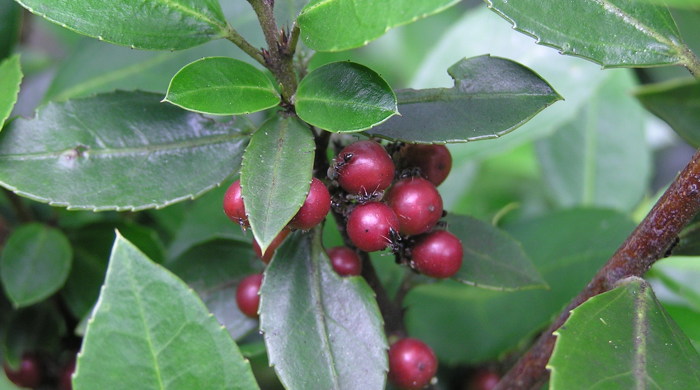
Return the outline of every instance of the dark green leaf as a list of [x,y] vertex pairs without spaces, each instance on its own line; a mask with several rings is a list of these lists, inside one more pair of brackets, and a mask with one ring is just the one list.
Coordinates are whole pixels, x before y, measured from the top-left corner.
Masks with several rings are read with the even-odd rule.
[[457,236],[462,242],[464,253],[462,266],[454,278],[466,284],[488,289],[505,290],[519,290],[531,288],[546,288],[547,285],[524,251],[520,244],[504,232],[489,224],[471,217],[448,214],[446,221],[448,225],[448,230]]
[[350,132],[363,130],[382,122],[398,113],[396,103],[396,96],[388,84],[374,71],[362,65],[350,62],[338,62],[328,64],[314,70],[300,82],[295,98],[296,111],[300,118],[313,125],[333,132]]
[[22,17],[22,9],[17,3],[12,0],[0,0],[0,37],[4,37],[0,41],[0,61],[10,55],[19,39]]
[[510,1],[506,0],[486,0],[488,6],[511,23],[518,30],[537,39],[538,43],[558,49],[561,53],[585,58],[607,67],[626,67],[677,64],[685,60],[685,47],[679,35],[678,30],[667,8],[630,0],[603,0],[564,1],[554,3],[535,0]]
[[636,93],[637,97],[647,109],[665,121],[686,141],[695,147],[700,147],[700,129],[698,125],[700,121],[700,81],[694,80],[674,81],[662,84],[651,85],[640,88]]
[[[79,357],[73,384],[75,390],[106,389],[258,389],[249,366],[226,331],[210,314],[200,299],[180,279],[151,261],[133,245],[118,235],[113,248],[105,283],[97,305],[88,326]],[[129,359],[115,359],[114,356],[129,356]],[[206,364],[193,364],[193,362],[206,362]]]
[[168,50],[182,49],[198,45],[208,41],[226,36],[228,27],[223,13],[217,0],[179,0],[157,1],[145,3],[133,0],[86,0],[78,2],[70,0],[18,0],[18,2],[32,12],[71,30],[100,40],[141,49]]
[[391,28],[408,23],[441,11],[458,2],[457,0],[423,0],[419,1],[405,0],[362,1],[348,0],[312,0],[302,11],[298,19],[302,32],[302,41],[311,48],[318,51],[339,51],[362,46],[382,35]]
[[590,299],[572,311],[570,317],[560,329],[555,332],[557,339],[548,367],[551,371],[550,389],[599,389],[603,388],[618,389],[683,389],[700,388],[700,357],[685,335],[664,310],[654,295],[648,283],[639,278],[629,278],[622,281],[619,287]]
[[281,100],[271,81],[264,73],[248,63],[231,58],[223,57],[207,57],[188,64],[177,73],[171,80],[165,100],[183,108],[193,111],[218,115],[232,115],[247,114],[276,106]]
[[18,367],[22,356],[24,352],[35,352],[53,354],[60,352],[60,342],[66,331],[66,326],[63,317],[55,305],[50,302],[43,302],[38,304],[12,312],[3,336],[2,345],[2,351],[3,359],[13,367]]
[[551,191],[552,197],[559,206],[568,207],[579,205],[609,207],[629,212],[637,205],[648,186],[651,172],[651,152],[645,138],[645,120],[643,108],[628,95],[635,84],[630,73],[619,73],[619,77],[612,78],[602,86],[575,119],[565,124],[555,134],[538,142],[537,149],[544,180]]
[[182,200],[198,196],[220,183],[239,166],[247,136],[235,128],[236,123],[220,123],[160,102],[159,95],[137,92],[117,92],[58,104],[50,104],[39,111],[36,118],[15,120],[0,135],[0,181],[4,187],[35,200],[73,209],[114,210],[136,210],[164,206]]
[[548,83],[531,70],[517,63],[506,59],[486,55],[462,60],[449,68],[448,72],[454,80],[454,87],[419,90],[404,90],[398,92],[399,110],[401,114],[370,130],[370,134],[403,141],[428,143],[463,142],[499,137],[514,130],[545,108],[561,98]]
[[447,282],[418,286],[409,293],[406,303],[408,310],[406,320],[410,334],[423,340],[433,347],[440,359],[451,364],[462,363],[475,364],[495,359],[512,350],[548,325],[552,318],[587,284],[598,268],[604,264],[634,226],[624,215],[608,210],[584,209],[572,209],[522,222],[507,229],[514,238],[519,241],[549,286],[548,290],[541,289],[511,292],[493,291]]
[[68,276],[71,267],[72,255],[71,245],[61,231],[36,223],[24,225],[13,232],[5,244],[0,259],[0,275],[7,295],[15,307],[21,307],[30,305],[46,299],[63,286]]
[[6,119],[8,118],[17,99],[20,88],[20,84],[23,76],[20,65],[20,59],[19,55],[15,55],[1,62],[0,63],[0,131]]
[[372,291],[362,278],[354,277],[342,278],[335,273],[320,243],[318,232],[310,234],[296,233],[280,247],[266,270],[261,290],[261,329],[264,333],[270,363],[275,369],[287,389],[383,389],[387,370],[386,342],[381,317]]
[[285,117],[281,115],[275,115],[256,131],[244,153],[241,171],[241,190],[252,231],[263,252],[277,235],[295,215],[305,200],[309,190],[312,174],[315,146],[313,136],[309,128],[294,117]]

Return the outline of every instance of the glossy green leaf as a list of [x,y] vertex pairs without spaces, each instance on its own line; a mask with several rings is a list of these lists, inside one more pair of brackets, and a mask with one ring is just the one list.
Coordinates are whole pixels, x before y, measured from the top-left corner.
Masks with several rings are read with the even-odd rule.
[[648,283],[639,278],[629,278],[622,281],[617,288],[590,299],[572,311],[570,317],[560,329],[555,332],[557,340],[547,367],[551,371],[550,390],[562,389],[688,389],[700,387],[700,357],[687,338],[666,312],[656,298]]
[[649,85],[641,88],[636,92],[636,96],[647,109],[665,121],[686,141],[695,147],[700,147],[700,129],[698,125],[700,121],[700,81],[694,80],[674,81],[662,84]]
[[517,290],[533,288],[546,288],[547,285],[524,251],[520,244],[507,234],[490,224],[471,217],[448,214],[446,220],[449,231],[454,234],[461,240],[464,251],[462,266],[454,278],[465,284],[483,288],[499,290]]
[[252,231],[263,252],[277,235],[295,215],[305,200],[309,190],[311,181],[315,147],[313,136],[309,128],[295,117],[286,117],[281,114],[275,115],[256,131],[244,153],[241,171],[241,190]]
[[182,68],[171,80],[165,100],[183,108],[193,111],[218,115],[232,115],[247,114],[276,106],[281,100],[271,81],[264,73],[248,63],[236,59],[225,57],[206,57],[191,63]]
[[14,0],[0,0],[0,37],[4,37],[0,41],[0,60],[2,60],[9,56],[12,52],[19,39],[22,17],[22,9]]
[[535,0],[510,1],[506,0],[486,0],[488,6],[511,23],[514,29],[536,38],[538,43],[558,49],[561,53],[585,58],[607,67],[626,67],[677,64],[683,61],[685,47],[670,13],[666,7],[627,0],[571,0],[552,3]]
[[197,292],[202,300],[235,340],[242,338],[258,327],[258,322],[244,315],[238,308],[235,298],[237,285],[243,278],[254,273],[259,273],[262,263],[255,255],[250,244],[226,240],[214,240],[194,247],[184,253],[176,259],[168,263],[168,268]]
[[117,92],[56,104],[50,104],[39,111],[34,119],[21,119],[13,121],[0,135],[0,184],[17,193],[35,200],[73,209],[112,210],[136,210],[163,206],[197,196],[217,185],[238,168],[247,136],[236,128],[236,123],[220,123],[160,102],[159,95],[137,92]]
[[338,62],[328,64],[314,70],[300,82],[295,99],[296,111],[300,118],[313,125],[334,132],[350,132],[363,130],[382,122],[398,113],[397,108],[396,97],[390,86],[374,71],[360,64],[349,62]]
[[362,278],[337,276],[320,244],[318,232],[309,234],[296,233],[279,248],[266,270],[261,290],[261,329],[264,333],[270,363],[275,369],[282,383],[289,389],[384,389],[387,367],[386,344],[381,316],[376,303],[373,292]]
[[17,100],[21,81],[23,76],[20,65],[20,58],[18,54],[0,62],[0,128],[1,130],[5,121],[9,116],[13,107]]
[[339,51],[362,46],[379,37],[391,28],[405,24],[441,11],[457,3],[457,0],[385,0],[381,1],[363,0],[312,0],[302,11],[298,18],[298,22],[302,32],[302,40],[309,47],[318,51]]
[[649,185],[651,173],[651,151],[646,142],[644,113],[642,107],[635,101],[629,98],[629,92],[635,85],[632,74],[624,72],[602,86],[575,119],[565,124],[552,136],[538,141],[537,150],[543,173],[542,177],[549,188],[551,197],[559,206],[570,207],[578,205],[608,207],[630,212],[639,202]]
[[70,0],[18,0],[18,2],[30,11],[75,32],[112,43],[129,46],[133,48],[159,50],[171,50],[184,49],[226,36],[228,27],[219,2],[215,0],[164,0],[146,3],[133,0],[86,0],[78,2]]
[[406,302],[407,311],[406,320],[409,333],[431,345],[440,359],[449,364],[476,364],[496,359],[506,353],[515,350],[521,343],[530,341],[532,336],[547,326],[551,320],[589,281],[595,273],[607,260],[634,227],[633,223],[624,215],[608,210],[584,209],[572,209],[521,222],[506,229],[514,238],[520,242],[550,288],[510,292],[487,290],[459,284],[455,282],[445,282],[418,286],[409,293]]
[[13,232],[5,244],[0,259],[0,275],[4,289],[15,307],[27,306],[43,300],[50,296],[63,286],[70,271],[72,258],[72,251],[70,243],[61,231],[41,224],[36,223],[24,225]]
[[[204,304],[189,287],[174,275],[151,261],[133,245],[118,234],[113,247],[104,287],[89,323],[78,360],[73,386],[76,390],[103,389],[258,389],[249,366],[228,334],[207,310]],[[129,356],[129,359],[115,359],[114,356]],[[193,364],[193,362],[206,362],[206,364]]]
[[507,59],[487,55],[461,60],[449,68],[448,72],[454,80],[454,88],[442,88],[398,91],[399,115],[368,131],[373,135],[410,142],[436,143],[453,142],[464,142],[499,137],[514,130],[545,108],[561,98],[548,83],[530,69]]

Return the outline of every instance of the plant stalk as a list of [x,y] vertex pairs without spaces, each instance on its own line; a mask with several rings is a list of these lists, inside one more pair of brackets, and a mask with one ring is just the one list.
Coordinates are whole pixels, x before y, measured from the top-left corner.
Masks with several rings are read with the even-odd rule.
[[237,46],[243,51],[262,65],[266,66],[265,60],[263,57],[261,52],[253,46],[231,26],[227,26],[228,32],[225,38],[232,42]]

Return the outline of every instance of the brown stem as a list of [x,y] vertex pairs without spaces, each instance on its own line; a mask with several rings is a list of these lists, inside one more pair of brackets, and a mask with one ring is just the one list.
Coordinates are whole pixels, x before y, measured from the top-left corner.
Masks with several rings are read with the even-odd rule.
[[547,379],[549,375],[545,368],[553,349],[555,341],[553,334],[567,319],[570,311],[593,296],[611,290],[619,280],[631,276],[643,276],[655,261],[666,256],[681,231],[700,210],[700,149],[647,215],[610,259],[605,266],[601,268],[584,290],[570,302],[558,317],[529,350],[502,379],[496,390],[515,389],[538,389]]

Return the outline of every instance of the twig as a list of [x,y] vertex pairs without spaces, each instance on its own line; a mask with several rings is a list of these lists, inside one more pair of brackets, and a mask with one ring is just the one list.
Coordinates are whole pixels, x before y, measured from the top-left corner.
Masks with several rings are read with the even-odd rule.
[[253,46],[231,26],[227,26],[228,33],[226,39],[232,42],[247,54],[262,65],[267,66],[260,50],[257,49]]

